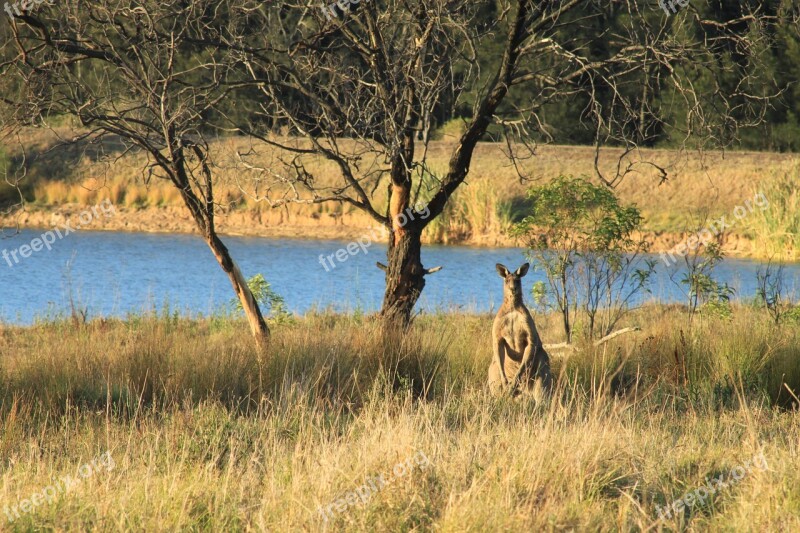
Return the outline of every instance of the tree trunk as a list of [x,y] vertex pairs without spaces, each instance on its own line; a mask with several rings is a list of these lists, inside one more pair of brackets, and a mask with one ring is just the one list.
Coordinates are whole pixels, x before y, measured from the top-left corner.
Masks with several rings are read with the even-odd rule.
[[560,278],[562,294],[561,307],[563,322],[566,340],[567,344],[571,342],[571,332],[569,312],[569,302],[567,294],[568,285],[567,284],[566,271],[562,267],[561,274],[561,278]]
[[206,187],[202,201],[192,189],[187,171],[186,162],[182,149],[173,150],[172,156],[174,163],[174,176],[173,180],[206,242],[223,270],[227,275],[242,306],[258,348],[265,348],[268,344],[270,332],[257,303],[243,275],[231,256],[228,249],[219,238],[215,230],[212,180],[210,168],[207,163],[207,155],[199,148],[195,146],[194,151],[197,158],[202,164]]
[[[386,289],[381,313],[384,323],[389,329],[404,328],[410,324],[413,309],[425,284],[424,276],[426,272],[421,263],[421,233],[424,226],[417,212],[410,205],[412,180],[411,173],[411,162],[414,156],[414,132],[410,125],[414,115],[411,112],[407,118],[402,148],[392,156],[389,207],[391,233],[387,255],[389,266],[378,265],[386,271]],[[406,96],[413,99],[413,95]]]
[[421,249],[420,232],[415,230],[407,230],[392,238],[388,252],[388,265],[386,269],[386,289],[381,314],[386,324],[394,326],[405,327],[410,323],[413,309],[425,285],[424,277],[427,272],[423,267],[421,261]]
[[259,307],[246,281],[239,268],[233,260],[227,248],[215,233],[205,238],[207,242],[223,270],[227,275],[241,304],[253,335],[258,346],[263,348],[267,346],[270,334],[269,329],[262,315]]

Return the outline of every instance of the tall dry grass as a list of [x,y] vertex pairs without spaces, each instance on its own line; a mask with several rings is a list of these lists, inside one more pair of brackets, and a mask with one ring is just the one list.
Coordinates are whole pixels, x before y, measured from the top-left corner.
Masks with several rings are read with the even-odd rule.
[[[436,315],[421,317],[405,339],[385,340],[371,318],[314,314],[277,328],[268,354],[254,351],[244,323],[218,318],[190,320],[169,316],[100,321],[76,329],[67,321],[0,330],[0,506],[15,505],[108,449],[117,467],[84,480],[72,491],[9,524],[0,513],[3,530],[216,530],[475,531],[498,530],[792,530],[800,526],[800,425],[788,395],[781,393],[781,381],[797,392],[800,382],[798,329],[789,325],[777,329],[761,311],[737,307],[732,321],[705,318],[690,327],[678,309],[652,306],[630,316],[645,332],[638,336],[620,337],[602,349],[583,346],[567,357],[553,357],[558,389],[550,403],[489,397],[483,388],[489,357],[490,316]],[[702,503],[660,523],[656,509],[705,484],[705,478],[729,471],[762,451],[768,465]],[[324,521],[318,510],[417,452],[425,453],[432,465],[413,469],[369,498]],[[544,340],[558,340],[558,317],[536,318]]]
[[760,242],[764,243],[768,255],[778,260],[795,259],[800,251],[800,244],[798,240],[800,233],[800,192],[797,188],[797,178],[800,173],[800,164],[795,163],[790,170],[779,172],[774,172],[762,185],[760,190],[769,200],[771,205],[768,209],[754,211],[755,215],[750,222],[749,226]]

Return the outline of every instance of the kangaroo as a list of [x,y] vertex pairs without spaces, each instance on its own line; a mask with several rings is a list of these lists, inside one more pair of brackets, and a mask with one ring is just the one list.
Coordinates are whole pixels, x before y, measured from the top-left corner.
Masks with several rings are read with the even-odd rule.
[[492,329],[493,351],[493,358],[489,368],[489,388],[496,392],[500,386],[506,387],[510,386],[510,394],[517,395],[520,389],[529,391],[534,389],[536,380],[541,380],[541,386],[547,396],[551,393],[552,383],[549,356],[543,347],[533,319],[522,298],[521,278],[528,272],[529,264],[525,263],[517,271],[512,273],[503,264],[497,264],[496,268],[499,274],[504,280],[504,300],[494,320]]

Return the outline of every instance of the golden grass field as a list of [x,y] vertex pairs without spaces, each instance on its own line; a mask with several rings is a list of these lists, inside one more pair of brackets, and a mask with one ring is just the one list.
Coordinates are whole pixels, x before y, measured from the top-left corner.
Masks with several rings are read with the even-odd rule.
[[[626,322],[642,326],[642,333],[619,337],[601,348],[582,345],[571,355],[552,356],[558,386],[551,402],[490,397],[483,388],[489,362],[491,317],[449,314],[420,316],[404,340],[383,338],[372,317],[313,314],[275,327],[272,343],[266,354],[255,351],[244,321],[227,318],[183,319],[169,315],[100,320],[76,327],[70,320],[0,329],[0,524],[2,531],[619,531],[797,531],[800,526],[800,422],[795,395],[800,388],[800,329],[795,325],[774,326],[762,310],[736,305],[731,321],[702,316],[690,325],[680,308],[652,305],[634,312]],[[657,507],[670,505],[718,478],[714,494],[661,518]],[[536,315],[544,340],[560,338],[558,317]],[[64,475],[74,477],[70,491],[57,489]],[[13,514],[26,499],[28,513]],[[319,510],[333,504],[326,521]],[[359,488],[366,498],[355,500]]]
[[[632,311],[618,327],[639,326],[642,332],[621,336],[600,347],[579,339],[575,351],[551,353],[557,390],[549,401],[490,396],[484,387],[490,359],[491,315],[421,314],[404,337],[384,335],[373,316],[313,312],[274,324],[270,348],[257,351],[244,321],[228,314],[191,319],[167,312],[87,322],[55,317],[22,328],[0,323],[0,531],[734,531],[799,531],[800,523],[800,326],[790,319],[776,326],[765,310],[744,301],[734,304],[729,320],[702,313],[690,321],[683,306],[651,304]],[[794,259],[800,227],[800,200],[794,184],[798,168],[795,156],[759,153],[693,154],[683,157],[664,151],[647,151],[641,156],[671,167],[670,179],[660,186],[650,172],[630,176],[618,189],[622,202],[635,202],[643,211],[655,248],[668,248],[705,213],[712,218],[728,214],[761,191],[769,200],[769,209],[752,213],[725,240],[729,253]],[[0,218],[0,225],[49,226],[107,197],[117,206],[117,216],[99,219],[97,230],[194,231],[175,189],[155,180],[146,186],[141,175],[143,159],[134,153],[112,162],[98,160],[94,147],[53,149],[54,134],[26,130],[20,139],[28,158],[25,210]],[[525,166],[533,181],[523,184],[503,161],[497,145],[481,144],[469,178],[443,216],[427,229],[427,242],[509,244],[505,231],[524,210],[524,189],[561,174],[591,174],[591,149],[578,147],[543,147]],[[249,148],[240,140],[224,139],[214,145],[221,232],[339,238],[359,233],[372,224],[361,214],[327,204],[274,210],[243,193],[236,180],[249,177],[230,164],[232,153]],[[535,315],[545,344],[563,339],[559,315]],[[430,164],[439,173],[453,144],[445,140],[431,145]],[[329,183],[336,175],[324,165],[311,160],[308,167]],[[5,159],[20,157],[9,145]]]
[[[798,257],[796,237],[800,230],[800,197],[794,185],[800,168],[795,155],[747,152],[674,152],[663,150],[642,150],[628,156],[634,170],[617,189],[621,201],[638,205],[645,218],[645,231],[654,251],[668,250],[709,221],[726,214],[730,220],[735,209],[762,191],[770,202],[769,210],[748,215],[723,238],[724,249],[731,255],[792,260]],[[156,178],[145,183],[143,175],[144,157],[136,154],[106,160],[98,156],[99,146],[56,147],[59,136],[66,139],[73,133],[63,128],[52,130],[25,130],[16,142],[7,145],[5,153],[19,157],[24,145],[29,169],[24,182],[30,202],[23,211],[0,218],[0,225],[47,226],[60,222],[81,206],[92,205],[108,197],[118,208],[118,216],[98,224],[96,229],[172,232],[196,231],[175,187]],[[519,163],[528,180],[523,182],[505,156],[501,144],[482,143],[477,148],[470,174],[443,215],[430,224],[423,238],[428,242],[485,245],[510,245],[515,243],[505,234],[510,224],[525,214],[525,190],[562,174],[594,176],[594,153],[592,147],[540,146],[534,156]],[[333,204],[297,205],[274,209],[258,198],[254,179],[264,176],[243,169],[234,154],[255,149],[242,138],[226,138],[213,144],[216,196],[221,205],[218,226],[223,233],[234,234],[352,239],[375,226],[371,219],[353,207]],[[427,156],[433,174],[443,173],[454,144],[450,140],[432,142]],[[339,176],[333,166],[310,157],[305,164],[323,186],[338,183]],[[276,170],[277,152],[255,146],[256,154],[248,159],[253,164]],[[599,166],[606,175],[617,166],[618,149],[603,150]],[[662,183],[648,161],[669,169],[668,181]],[[385,186],[375,190],[376,206],[385,206]],[[380,167],[380,161],[366,161],[364,170]],[[110,141],[103,148],[108,154],[120,148]],[[343,140],[344,149],[354,149],[353,143]]]

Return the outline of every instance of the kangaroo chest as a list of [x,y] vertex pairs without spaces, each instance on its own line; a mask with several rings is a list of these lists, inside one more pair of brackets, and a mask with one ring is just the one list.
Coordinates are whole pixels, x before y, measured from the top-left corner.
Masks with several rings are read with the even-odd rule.
[[521,356],[530,341],[529,332],[528,318],[518,311],[513,311],[501,317],[500,329],[500,333],[507,346],[515,353],[511,354],[515,359]]

